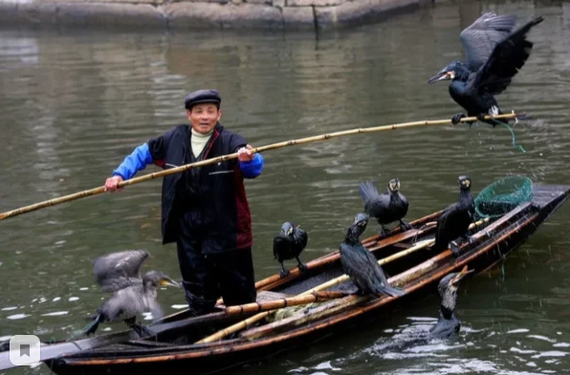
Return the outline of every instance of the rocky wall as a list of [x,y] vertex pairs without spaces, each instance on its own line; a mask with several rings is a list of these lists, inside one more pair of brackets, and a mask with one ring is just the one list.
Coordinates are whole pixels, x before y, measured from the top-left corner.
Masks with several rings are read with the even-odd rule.
[[0,26],[25,25],[39,27],[54,26],[113,27],[174,30],[220,28],[297,29],[320,29],[346,27],[370,20],[378,19],[394,12],[412,10],[428,0],[197,0],[183,1],[147,0],[0,0]]

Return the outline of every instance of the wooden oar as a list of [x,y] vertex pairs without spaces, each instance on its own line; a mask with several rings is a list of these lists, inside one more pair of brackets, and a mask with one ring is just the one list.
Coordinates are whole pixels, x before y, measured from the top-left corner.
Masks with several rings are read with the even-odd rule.
[[[327,140],[333,138],[344,136],[400,129],[421,126],[428,126],[447,125],[451,123],[450,119],[444,120],[420,121],[365,128],[360,128],[336,132],[276,143],[251,149],[252,154],[275,149]],[[103,193],[105,190],[104,186],[99,187],[60,197],[5,212],[0,214],[0,220],[1,220],[47,207]],[[237,158],[238,153],[233,153],[173,168],[158,172],[145,175],[120,182],[117,187],[122,187],[139,183],[196,168],[228,160]],[[485,119],[503,119],[516,118],[524,115],[524,113],[518,114],[513,113],[494,116],[486,116]],[[470,122],[477,121],[476,117],[461,118],[460,122]]]
[[[233,333],[243,329],[265,318],[273,312],[271,311],[266,311],[253,316],[224,329],[201,340],[196,342],[195,344],[200,344],[213,342],[221,339]],[[377,261],[379,265],[383,265],[401,258],[419,250],[424,249],[434,244],[435,240],[424,240],[410,248]],[[317,286],[302,293],[298,296],[304,296],[315,292],[319,292],[331,287],[342,283],[349,280],[349,275],[343,275]],[[485,218],[470,225],[469,229],[472,229],[489,221],[489,218]]]

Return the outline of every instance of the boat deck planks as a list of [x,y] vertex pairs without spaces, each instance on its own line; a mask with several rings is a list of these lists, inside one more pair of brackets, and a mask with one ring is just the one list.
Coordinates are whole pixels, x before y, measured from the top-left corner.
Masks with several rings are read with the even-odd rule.
[[533,185],[533,202],[541,208],[543,208],[547,205],[551,203],[559,197],[568,194],[568,186],[562,185]]

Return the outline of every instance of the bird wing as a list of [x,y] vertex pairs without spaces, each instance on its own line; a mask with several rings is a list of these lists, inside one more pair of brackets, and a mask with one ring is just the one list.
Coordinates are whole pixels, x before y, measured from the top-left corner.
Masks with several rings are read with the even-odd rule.
[[149,311],[152,313],[153,321],[156,321],[164,316],[164,313],[160,305],[156,299],[155,298],[145,297],[147,298],[146,303],[148,312]]
[[407,208],[409,205],[409,203],[406,197],[402,194],[398,192],[400,199]]
[[526,40],[526,35],[532,27],[544,21],[543,17],[537,17],[520,28],[496,45],[488,59],[482,67],[476,73],[470,85],[482,92],[493,94],[498,94],[504,91],[511,82],[512,79],[524,65],[529,56],[533,46],[533,43]]
[[[446,232],[448,221],[455,215],[453,215],[459,203],[453,203],[444,209],[443,213],[440,216],[437,221],[436,238],[437,242],[444,240],[445,230]],[[438,245],[443,246],[447,246],[447,243],[442,244],[438,242]]]
[[341,258],[341,262],[343,267],[343,271],[349,276],[353,279],[353,278],[358,277],[358,270],[362,269],[361,261],[354,250],[352,246],[342,243],[340,246]]
[[289,245],[287,239],[281,236],[281,235],[277,235],[279,236],[274,237],[273,244],[273,250],[274,258],[280,261],[281,261],[282,256],[281,256],[283,253],[288,251],[288,247]]
[[111,321],[119,319],[125,319],[141,314],[146,311],[146,305],[144,300],[145,296],[133,287],[129,287],[116,291],[113,295],[104,305],[104,313]]
[[94,262],[94,273],[97,283],[101,286],[103,291],[108,292],[113,292],[132,285],[143,284],[139,272],[141,265],[150,255],[146,250],[129,250],[110,254],[97,258]]
[[495,46],[506,38],[510,34],[516,23],[516,16],[512,15],[498,15],[489,12],[484,14],[460,33],[460,38],[467,56],[467,63],[472,71],[475,71],[485,64],[491,55]]
[[304,249],[306,246],[308,242],[308,237],[307,232],[299,228],[296,228],[295,231],[295,236],[299,245],[301,249]]
[[378,195],[376,199],[367,203],[365,207],[366,212],[373,217],[381,217],[386,211],[390,205],[390,197],[387,193]]
[[[385,276],[378,265],[375,257],[361,245],[347,246],[346,253],[348,253],[344,258],[345,267],[344,269],[345,273],[351,277],[351,279],[356,278],[360,284],[368,285],[370,291],[374,290],[374,280],[380,279],[387,286],[387,282]],[[346,246],[344,243],[340,246]]]
[[374,276],[374,279],[379,280],[385,285],[389,285],[388,284],[386,277],[383,271],[378,263],[378,261],[371,252],[367,250],[362,246],[360,246],[362,255],[367,258],[367,262],[370,268],[370,277]]

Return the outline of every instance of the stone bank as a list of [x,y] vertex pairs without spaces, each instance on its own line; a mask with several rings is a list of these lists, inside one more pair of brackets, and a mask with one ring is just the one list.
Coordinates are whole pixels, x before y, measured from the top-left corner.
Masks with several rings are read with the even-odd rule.
[[203,29],[228,29],[232,28],[253,29],[321,29],[347,27],[367,21],[372,21],[397,12],[412,10],[431,0],[191,0],[187,1],[171,0],[0,0],[0,26],[30,26],[34,27],[57,26],[99,27],[108,28],[112,27],[174,30]]

